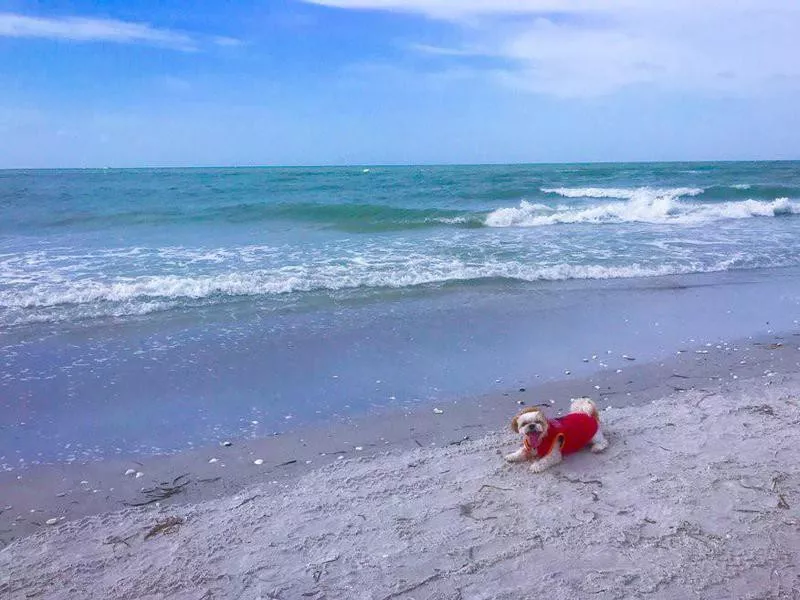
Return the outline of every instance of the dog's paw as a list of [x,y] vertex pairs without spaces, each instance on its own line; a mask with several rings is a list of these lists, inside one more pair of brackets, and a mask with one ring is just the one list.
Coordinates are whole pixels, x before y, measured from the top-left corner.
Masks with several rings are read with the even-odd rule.
[[522,462],[526,459],[525,454],[518,451],[504,456],[505,461],[512,463]]
[[540,461],[534,461],[530,467],[530,471],[534,473],[541,473],[546,470],[550,466]]
[[609,445],[608,440],[604,439],[601,441],[593,443],[590,447],[590,452],[594,453],[598,453],[603,451],[607,449]]

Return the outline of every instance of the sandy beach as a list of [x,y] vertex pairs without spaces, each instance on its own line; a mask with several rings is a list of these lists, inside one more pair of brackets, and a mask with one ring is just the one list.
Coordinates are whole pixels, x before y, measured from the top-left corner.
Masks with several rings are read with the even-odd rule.
[[[798,598],[800,581],[800,470],[797,463],[800,416],[796,349],[778,341],[751,349],[762,361],[781,361],[782,367],[723,381],[708,372],[709,351],[698,350],[683,360],[701,365],[706,383],[635,395],[646,404],[608,400],[602,417],[612,446],[602,455],[579,453],[542,476],[503,462],[501,455],[519,442],[500,420],[500,413],[512,414],[512,398],[494,412],[493,432],[467,435],[450,443],[399,444],[331,456],[329,464],[307,466],[292,477],[274,478],[194,503],[181,494],[161,502],[43,525],[0,550],[0,596],[12,598],[408,598],[515,598],[546,594],[551,598]],[[184,479],[164,480],[162,491],[181,486]],[[715,355],[734,354],[732,345]]]
[[[643,361],[641,356],[607,354],[591,362],[611,364],[588,376],[562,377],[547,381],[535,380],[495,393],[446,399],[393,409],[375,410],[361,417],[290,429],[278,435],[225,438],[187,451],[159,455],[129,454],[96,460],[31,464],[16,468],[13,462],[0,465],[0,548],[41,529],[50,518],[63,522],[151,502],[192,503],[230,496],[257,484],[283,485],[332,462],[384,452],[439,447],[460,444],[506,428],[509,418],[523,406],[545,403],[556,416],[567,409],[571,397],[591,396],[601,409],[639,406],[675,393],[726,391],[741,380],[760,378],[766,386],[800,370],[800,335],[788,331],[753,337],[683,346],[674,355],[655,362]],[[164,499],[147,492],[174,481],[181,483],[175,493]],[[564,365],[576,372],[587,366],[577,359]],[[5,457],[13,457],[10,446],[5,449]],[[434,407],[444,411],[440,416],[432,412]]]

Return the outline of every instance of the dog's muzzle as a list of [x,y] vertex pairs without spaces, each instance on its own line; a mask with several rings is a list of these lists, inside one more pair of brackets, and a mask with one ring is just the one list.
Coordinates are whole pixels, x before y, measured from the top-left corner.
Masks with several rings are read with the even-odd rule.
[[541,434],[537,431],[530,431],[526,434],[526,438],[528,443],[531,447],[537,447],[539,444],[541,438]]

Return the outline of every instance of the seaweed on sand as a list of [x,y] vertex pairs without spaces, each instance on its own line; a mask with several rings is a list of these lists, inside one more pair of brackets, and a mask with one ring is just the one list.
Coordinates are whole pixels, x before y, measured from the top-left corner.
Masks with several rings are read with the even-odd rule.
[[144,535],[144,540],[147,540],[161,533],[166,534],[170,534],[175,533],[180,525],[184,523],[184,519],[177,516],[173,516],[158,522]]
[[188,478],[188,474],[184,474],[175,478],[171,483],[167,482],[163,482],[151,488],[143,489],[142,492],[147,498],[143,501],[131,503],[124,503],[128,506],[137,507],[143,506],[162,501],[182,492],[187,485],[192,481]]

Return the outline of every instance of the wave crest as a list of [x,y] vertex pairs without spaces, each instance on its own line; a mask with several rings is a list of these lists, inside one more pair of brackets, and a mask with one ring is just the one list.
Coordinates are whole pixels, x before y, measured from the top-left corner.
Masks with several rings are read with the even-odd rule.
[[134,316],[163,311],[182,306],[213,304],[244,296],[274,298],[297,292],[325,293],[357,289],[374,290],[502,279],[531,282],[582,279],[607,279],[655,276],[729,269],[741,259],[737,256],[705,265],[695,262],[661,265],[634,262],[618,265],[558,263],[546,265],[537,265],[516,260],[504,261],[476,262],[419,255],[402,263],[362,260],[346,265],[297,266],[244,272],[226,272],[203,276],[151,275],[106,281],[81,279],[58,285],[37,284],[22,290],[0,291],[0,322],[10,325],[39,322],[55,322],[85,318]]
[[580,187],[578,188],[541,188],[542,192],[557,195],[568,198],[594,198],[631,199],[650,196],[676,198],[683,196],[697,196],[704,192],[703,188],[680,187],[676,188],[651,188],[647,187],[631,188],[612,188]]
[[659,224],[677,224],[696,225],[708,222],[730,219],[741,219],[753,217],[773,217],[800,214],[800,204],[792,202],[787,198],[778,198],[773,201],[744,200],[746,201],[703,204],[679,201],[675,196],[641,193],[624,202],[605,203],[587,207],[559,207],[555,209],[522,201],[518,207],[496,209],[486,217],[485,224],[491,227],[527,227],[581,223],[614,223],[635,222]]

